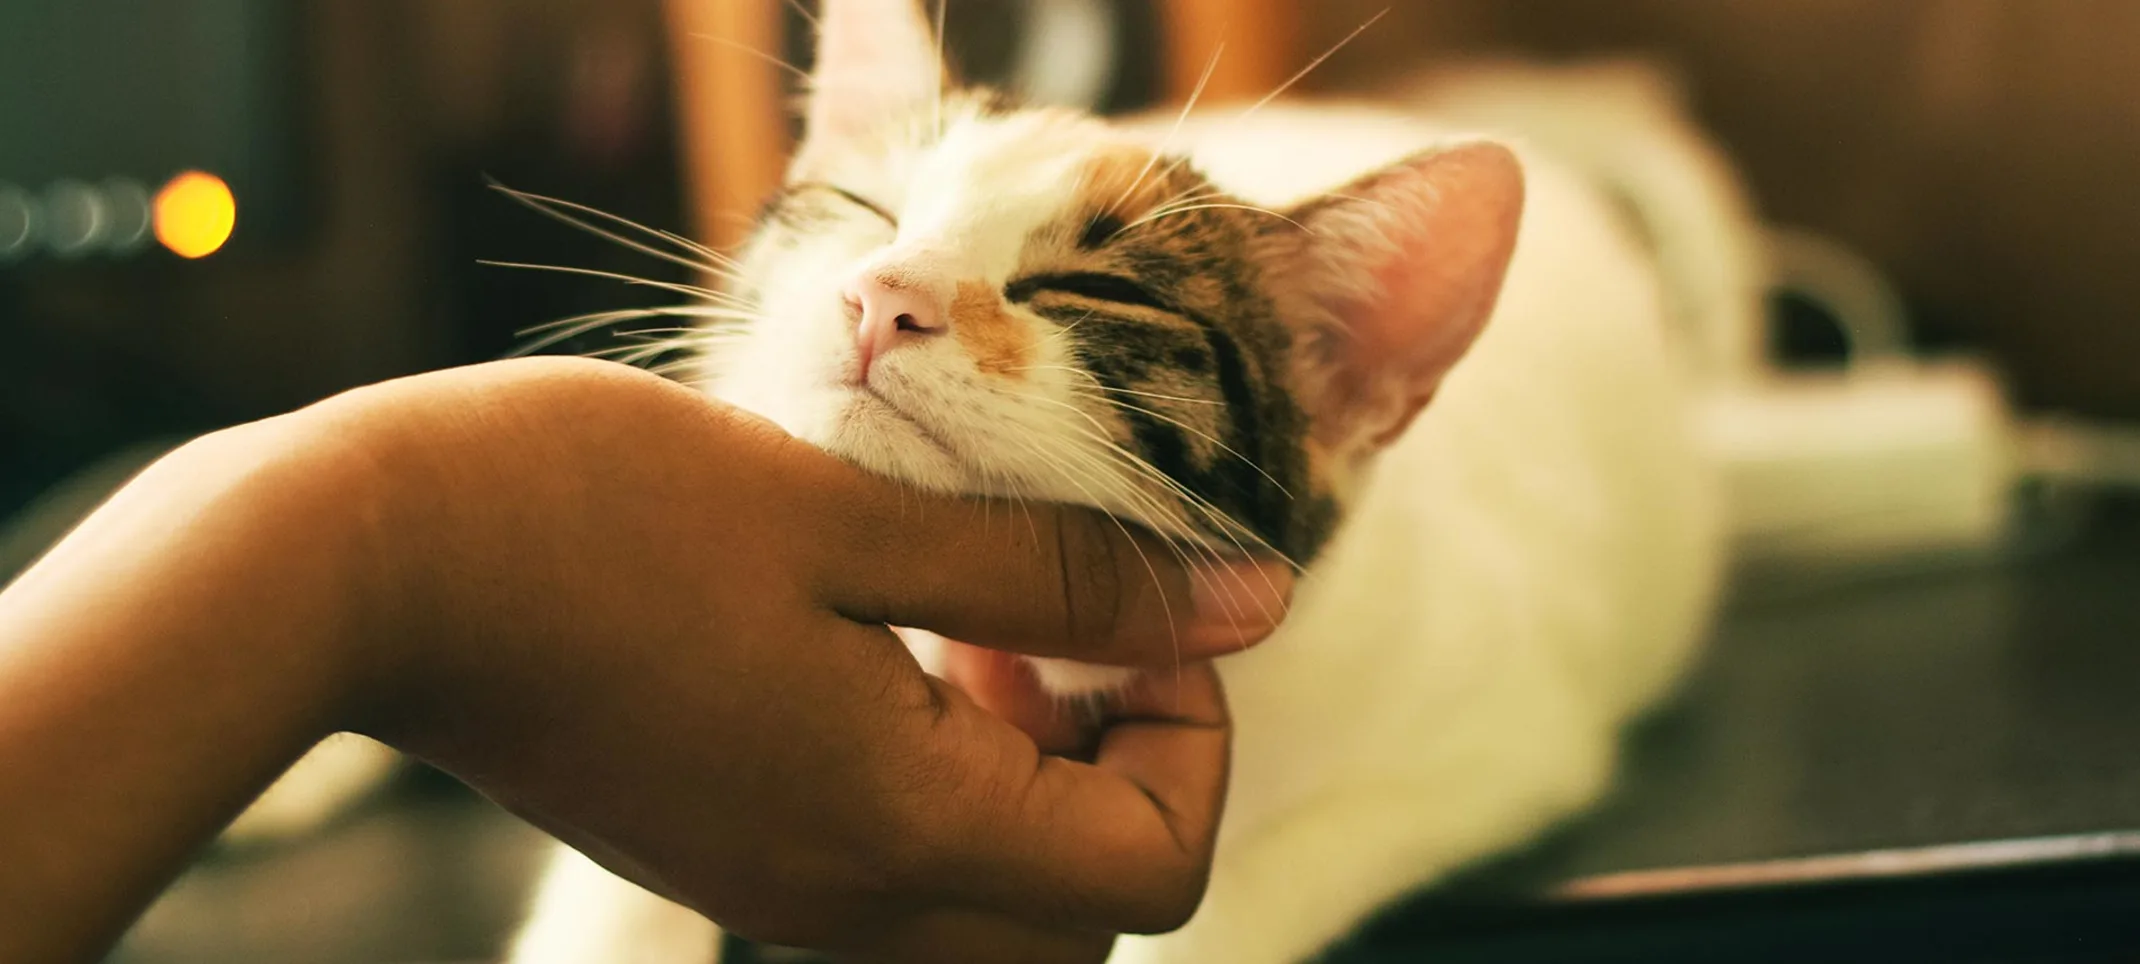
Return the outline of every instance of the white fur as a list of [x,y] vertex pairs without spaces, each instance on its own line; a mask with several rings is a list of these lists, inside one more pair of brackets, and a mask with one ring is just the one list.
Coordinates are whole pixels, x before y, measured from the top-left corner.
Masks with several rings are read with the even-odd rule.
[[[1387,901],[1472,861],[1521,842],[1592,801],[1609,778],[1619,726],[1669,684],[1700,634],[1716,578],[1720,554],[1712,472],[1691,436],[1683,376],[1667,342],[1658,278],[1645,253],[1619,227],[1607,205],[1577,179],[1535,155],[1525,156],[1528,202],[1515,258],[1492,322],[1417,422],[1383,457],[1340,535],[1303,586],[1280,637],[1221,666],[1238,727],[1233,788],[1209,898],[1190,926],[1172,936],[1124,941],[1115,961],[1284,963],[1309,957]],[[1276,108],[1204,131],[1195,156],[1215,180],[1260,203],[1282,202],[1431,143],[1441,135],[1417,120],[1363,110]]]
[[[1712,472],[1691,438],[1683,368],[1673,355],[1657,268],[1606,201],[1577,177],[1526,153],[1527,203],[1516,255],[1491,324],[1421,417],[1379,461],[1336,539],[1299,589],[1292,616],[1275,640],[1220,664],[1238,727],[1233,787],[1208,900],[1188,927],[1174,934],[1122,941],[1116,962],[1279,964],[1306,959],[1391,900],[1478,859],[1522,842],[1593,801],[1610,779],[1619,727],[1670,684],[1700,634],[1720,566]],[[1002,456],[982,475],[921,440],[897,418],[857,405],[835,388],[845,333],[828,281],[890,244],[969,251],[977,260],[957,269],[1001,281],[993,247],[1049,214],[1045,172],[1003,161],[1012,133],[979,129],[971,137],[1000,139],[848,173],[876,200],[902,211],[901,232],[881,226],[819,240],[764,291],[765,313],[783,324],[754,332],[715,372],[720,393],[843,455],[932,487],[1135,508],[1134,493],[1063,481],[1060,467],[1032,454],[1032,439],[1079,423],[1060,412],[979,393],[969,363],[947,342],[906,358],[899,399],[961,447]],[[1363,108],[1270,106],[1243,123],[1226,111],[1190,125],[1179,141],[1221,185],[1265,205],[1305,197],[1449,136],[1414,118]],[[692,948],[676,964],[710,955],[712,935],[689,915],[670,918],[678,934],[603,941],[626,916],[652,921],[661,902],[616,881],[610,897],[544,898],[515,959],[523,964],[582,964],[621,959],[624,946],[679,937]],[[1116,674],[1051,678],[1057,689],[1103,688]],[[587,867],[569,864],[573,893],[588,894]],[[1074,438],[1045,442],[1077,452]]]
[[830,179],[898,213],[898,230],[858,210],[842,230],[814,234],[792,250],[746,254],[747,266],[777,262],[777,270],[753,270],[761,322],[733,346],[709,355],[703,377],[714,395],[767,416],[789,431],[877,471],[937,490],[1094,505],[1127,517],[1148,517],[1159,493],[1149,486],[1122,482],[1104,471],[1106,450],[1096,435],[1113,417],[1104,408],[1080,403],[1070,343],[1036,314],[1013,312],[1040,343],[1017,394],[1005,393],[980,372],[953,338],[893,352],[872,366],[872,388],[929,429],[840,384],[854,365],[853,321],[842,312],[838,283],[863,270],[902,265],[943,282],[972,279],[999,290],[1019,268],[1024,238],[1060,213],[1080,155],[1056,147],[1064,142],[1098,144],[1113,136],[1096,120],[1026,113],[1003,119],[951,118],[948,135],[936,148],[841,159],[827,151],[812,162],[811,179]]

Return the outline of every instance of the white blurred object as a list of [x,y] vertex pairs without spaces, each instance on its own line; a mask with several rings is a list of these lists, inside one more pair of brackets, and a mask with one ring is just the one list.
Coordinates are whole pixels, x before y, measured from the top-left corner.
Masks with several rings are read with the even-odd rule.
[[2015,429],[1999,382],[1987,367],[1966,360],[1937,363],[1896,362],[1862,365],[1845,371],[1779,375],[1715,392],[1703,413],[1705,433],[1724,462],[1736,554],[1744,567],[1761,572],[1885,568],[1988,559],[2007,537],[2013,490],[2021,469],[2015,453]]
[[1901,299],[1875,265],[1839,243],[1809,231],[1772,227],[1767,233],[1767,252],[1775,290],[1797,294],[1824,307],[1846,341],[1849,360],[1856,365],[1900,363],[1912,357],[1906,313]]
[[[1710,387],[1702,425],[1724,466],[1737,559],[1767,583],[1796,585],[1998,558],[2025,541],[2019,495],[2027,482],[2066,496],[2109,488],[2140,488],[2140,431],[2062,419],[2020,420],[2012,413],[1994,368],[1976,359],[1923,360],[1913,353],[1903,301],[1876,266],[1836,241],[1811,232],[1766,225],[1730,158],[1694,118],[1681,85],[1668,66],[1636,57],[1571,63],[1477,60],[1431,68],[1400,85],[1395,96],[1444,122],[1522,139],[1569,162],[1619,199],[1656,256],[1695,371]],[[1849,346],[1842,370],[1787,372],[1769,358],[1769,295],[1788,291],[1822,308]]]
[[1118,54],[1119,14],[1108,0],[1028,0],[1028,12],[1012,86],[1032,102],[1096,111],[1116,72]]
[[1848,366],[1836,371],[1779,372],[1767,363],[1754,378],[1719,384],[1702,413],[1708,438],[1724,463],[1736,558],[1742,567],[1773,578],[1785,573],[1829,575],[1977,562],[1995,558],[2010,536],[2015,489],[2024,468],[2016,452],[2016,427],[1998,377],[1988,365],[1971,359],[1923,360],[1912,356],[1902,301],[1875,266],[1835,241],[1803,230],[1771,229],[1765,234],[1775,290],[1797,295],[1822,307],[1846,341]]
[[2140,430],[2076,418],[2056,416],[2033,420],[2021,431],[2020,448],[2030,476],[2048,483],[2089,488],[2115,488],[2140,490]]

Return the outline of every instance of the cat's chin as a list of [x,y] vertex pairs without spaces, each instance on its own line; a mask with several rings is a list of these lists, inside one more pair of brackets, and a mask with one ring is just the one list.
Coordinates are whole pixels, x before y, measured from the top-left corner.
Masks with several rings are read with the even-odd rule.
[[803,427],[794,434],[863,469],[927,489],[954,494],[969,494],[972,487],[966,466],[951,447],[936,431],[878,393],[845,389],[831,416],[820,425]]
[[1136,669],[1082,663],[1068,660],[1034,657],[1027,660],[1040,687],[1051,696],[1066,698],[1113,696],[1126,689],[1139,673]]
[[[1139,670],[1038,657],[1022,657],[1042,691],[1053,697],[1064,700],[1102,698],[1121,693],[1136,677]],[[946,671],[948,641],[932,632],[893,626],[894,631],[909,648],[925,672],[941,677]]]

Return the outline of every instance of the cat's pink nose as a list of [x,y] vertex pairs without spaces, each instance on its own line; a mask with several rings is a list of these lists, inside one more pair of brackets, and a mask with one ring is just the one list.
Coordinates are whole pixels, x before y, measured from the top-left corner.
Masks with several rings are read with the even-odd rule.
[[939,301],[926,291],[879,272],[863,272],[844,286],[843,295],[851,311],[858,316],[855,339],[858,356],[857,381],[866,382],[872,365],[889,352],[905,344],[915,343],[948,330],[948,320]]

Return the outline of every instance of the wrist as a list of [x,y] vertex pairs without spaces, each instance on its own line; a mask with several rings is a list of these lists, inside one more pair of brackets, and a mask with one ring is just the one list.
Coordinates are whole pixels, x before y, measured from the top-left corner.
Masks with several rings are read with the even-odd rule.
[[204,521],[232,532],[222,582],[233,594],[223,604],[247,615],[246,626],[231,639],[234,645],[254,648],[253,657],[286,668],[281,677],[290,700],[302,700],[311,710],[292,716],[305,719],[311,741],[355,726],[389,687],[399,661],[392,656],[394,601],[390,578],[394,570],[383,535],[390,515],[385,486],[367,450],[330,424],[318,424],[299,413],[233,428],[202,439],[182,466],[222,490],[202,509]]
[[[381,531],[389,514],[384,487],[368,450],[358,437],[307,410],[210,433],[187,444],[146,470],[83,527],[103,522],[104,535],[83,548],[75,568],[95,579],[100,568],[113,571],[110,609],[129,612],[138,638],[173,661],[247,685],[263,728],[278,727],[301,748],[357,724],[386,690],[397,662],[380,642],[393,640],[390,565]],[[123,564],[109,561],[114,554],[134,557]]]
[[289,630],[297,644],[312,650],[320,671],[312,687],[326,734],[347,731],[376,736],[386,720],[401,713],[414,675],[413,656],[421,651],[423,587],[431,581],[418,571],[435,526],[417,516],[420,507],[407,497],[400,445],[368,403],[349,405],[338,399],[236,430],[280,436],[259,446],[281,451],[287,464],[258,466],[234,485],[281,492],[290,528],[309,532],[309,538],[284,544],[276,554],[303,576],[289,608],[306,626]]

